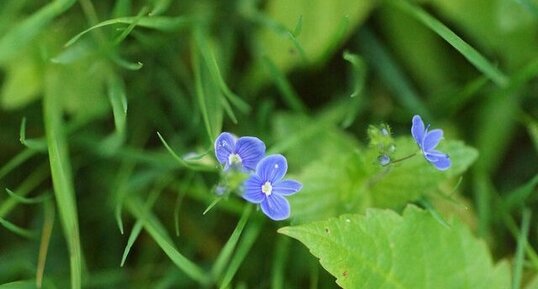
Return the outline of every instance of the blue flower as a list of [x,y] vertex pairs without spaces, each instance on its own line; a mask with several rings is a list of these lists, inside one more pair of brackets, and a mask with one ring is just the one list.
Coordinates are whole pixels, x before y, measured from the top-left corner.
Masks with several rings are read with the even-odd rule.
[[451,161],[448,155],[438,151],[435,148],[443,137],[443,131],[440,129],[435,129],[428,132],[429,125],[425,127],[424,123],[419,115],[415,115],[412,120],[412,125],[411,132],[414,139],[415,140],[427,161],[434,165],[437,169],[442,171],[448,169],[451,165]]
[[257,165],[255,173],[250,176],[250,178],[245,181],[243,198],[252,203],[256,204],[260,204],[263,213],[273,220],[282,220],[287,219],[290,215],[290,207],[289,203],[285,197],[296,193],[302,188],[302,184],[294,180],[285,180],[283,178],[287,171],[287,162],[284,156],[278,154],[268,156],[262,159]]
[[259,139],[255,137],[242,137],[238,139],[230,133],[224,132],[219,135],[215,141],[215,155],[220,164],[224,166],[225,172],[231,168],[246,171],[253,171],[260,160],[264,157],[266,148],[264,143]]

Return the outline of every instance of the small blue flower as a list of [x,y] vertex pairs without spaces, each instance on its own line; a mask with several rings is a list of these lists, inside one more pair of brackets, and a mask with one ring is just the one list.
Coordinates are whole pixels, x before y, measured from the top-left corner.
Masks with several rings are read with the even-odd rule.
[[230,133],[224,132],[217,137],[214,144],[216,157],[220,164],[224,165],[224,172],[231,168],[246,171],[253,171],[260,160],[264,157],[266,148],[264,143],[259,139],[255,137],[242,137],[238,139]]
[[412,120],[412,125],[411,132],[413,137],[415,141],[418,145],[427,161],[434,165],[437,169],[442,171],[448,169],[451,165],[451,161],[448,155],[438,151],[435,148],[443,137],[443,131],[440,129],[435,129],[428,132],[429,125],[425,127],[424,123],[419,115],[415,115]]
[[381,166],[385,166],[389,164],[391,161],[390,157],[388,155],[384,154],[383,154],[378,157],[378,160]]
[[284,156],[277,154],[264,157],[258,164],[255,173],[250,176],[250,178],[245,181],[243,198],[252,203],[256,204],[260,204],[263,213],[273,220],[282,220],[287,219],[290,215],[290,207],[289,203],[285,197],[296,193],[302,188],[302,184],[294,180],[282,180],[287,171],[287,162]]

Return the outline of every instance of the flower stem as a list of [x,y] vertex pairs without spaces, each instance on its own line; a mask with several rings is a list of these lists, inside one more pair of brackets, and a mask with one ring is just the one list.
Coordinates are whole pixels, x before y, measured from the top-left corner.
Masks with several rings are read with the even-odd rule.
[[418,151],[412,154],[396,160],[392,161],[391,160],[391,164],[397,163],[408,159],[414,156],[418,153]]

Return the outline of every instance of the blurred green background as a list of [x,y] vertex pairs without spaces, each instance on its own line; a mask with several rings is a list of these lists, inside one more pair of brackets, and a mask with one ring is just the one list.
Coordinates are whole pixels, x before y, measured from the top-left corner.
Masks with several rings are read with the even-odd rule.
[[[535,212],[538,165],[538,2],[533,0],[424,0],[420,1],[226,0],[221,1],[123,0],[109,1],[71,0],[42,1],[4,0],[0,1],[0,223],[0,284],[18,281],[4,288],[35,288],[36,282],[46,288],[301,288],[338,288],[333,279],[301,244],[275,232],[289,222],[270,222],[235,196],[221,201],[205,215],[201,214],[215,199],[213,190],[219,176],[211,145],[221,131],[260,137],[271,151],[287,155],[291,175],[305,184],[305,196],[316,189],[307,185],[317,182],[334,185],[334,193],[343,195],[335,213],[347,212],[359,213],[371,206],[401,209],[401,204],[361,200],[361,206],[347,208],[349,185],[341,180],[338,168],[345,168],[347,181],[363,175],[348,152],[367,149],[367,125],[389,123],[395,136],[409,135],[412,115],[419,114],[434,127],[443,127],[446,139],[458,139],[479,151],[476,160],[438,186],[426,186],[414,196],[434,196],[443,190],[451,199],[433,198],[434,207],[444,215],[463,219],[478,236],[486,239],[495,258],[513,258],[523,207]],[[530,224],[528,259],[536,265],[536,221]],[[292,199],[292,224],[303,220],[294,214],[313,205]],[[524,281],[536,272],[537,267],[529,264],[524,271]],[[176,160],[165,147],[157,132],[182,159]],[[120,267],[127,246],[128,256]]]

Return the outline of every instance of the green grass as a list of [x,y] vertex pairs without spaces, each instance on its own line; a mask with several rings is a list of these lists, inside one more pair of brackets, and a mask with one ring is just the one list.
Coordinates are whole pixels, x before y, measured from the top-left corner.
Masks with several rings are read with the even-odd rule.
[[[399,0],[328,3],[322,0],[304,1],[193,0],[35,1],[3,0],[0,20],[0,288],[303,288],[338,288],[334,277],[298,242],[276,233],[278,229],[301,221],[293,212],[316,211],[323,203],[300,203],[301,197],[292,200],[292,219],[282,222],[269,221],[256,206],[245,202],[238,190],[222,198],[214,194],[225,176],[214,156],[214,140],[224,130],[239,136],[257,136],[265,142],[268,154],[279,153],[288,157],[289,177],[303,182],[306,201],[311,191],[320,193],[318,201],[335,200],[338,212],[363,214],[367,208],[380,207],[400,212],[407,203],[418,204],[449,229],[453,219],[458,219],[484,241],[495,261],[509,260],[512,288],[524,288],[538,273],[536,222],[538,169],[536,77],[538,73],[538,6],[531,0],[468,1],[460,0],[423,2]],[[442,175],[432,171],[406,172],[404,161],[385,176],[402,186],[417,182],[416,199],[392,206],[382,204],[398,204],[397,193],[371,189],[371,174],[376,174],[376,149],[368,145],[367,125],[389,124],[394,138],[409,136],[410,120],[415,113],[445,133],[443,144],[459,140],[478,151],[478,159],[461,175],[452,172]],[[394,154],[405,155],[400,146]],[[470,160],[454,159],[460,165]]]

